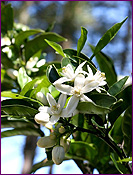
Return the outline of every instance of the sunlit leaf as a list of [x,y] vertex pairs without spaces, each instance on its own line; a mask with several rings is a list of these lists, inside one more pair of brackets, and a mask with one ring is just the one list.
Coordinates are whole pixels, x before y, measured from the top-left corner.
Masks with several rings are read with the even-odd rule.
[[40,29],[30,29],[32,30],[22,31],[15,37],[15,43],[18,47],[19,46],[23,43],[25,39],[32,35],[34,35],[40,33],[45,33],[45,31]]
[[17,77],[19,85],[20,85],[21,89],[29,82],[32,80],[27,74],[24,68],[25,67],[21,67],[18,72],[18,77]]
[[127,17],[122,21],[123,22],[117,23],[112,27],[108,30],[107,31],[102,37],[99,41],[95,48],[94,53],[91,57],[90,59],[91,59],[100,51],[113,39],[123,24],[127,19],[129,17]]
[[66,41],[66,39],[55,33],[49,32],[45,32],[44,34],[40,34],[40,35],[27,42],[25,45],[25,55],[27,62],[31,56],[32,57],[36,52],[39,52],[37,51],[42,50],[46,49],[47,46],[48,48],[48,44],[43,40],[45,39],[56,42]]
[[78,41],[77,48],[77,55],[78,57],[80,53],[84,46],[87,39],[87,33],[88,33],[86,29],[83,27],[81,27],[81,35]]
[[125,77],[121,79],[110,87],[108,91],[111,95],[115,96],[119,93],[126,82],[128,78],[128,76],[125,76]]
[[61,46],[55,42],[47,40],[46,38],[45,41],[45,42],[49,44],[54,50],[62,56],[65,57],[65,55]]

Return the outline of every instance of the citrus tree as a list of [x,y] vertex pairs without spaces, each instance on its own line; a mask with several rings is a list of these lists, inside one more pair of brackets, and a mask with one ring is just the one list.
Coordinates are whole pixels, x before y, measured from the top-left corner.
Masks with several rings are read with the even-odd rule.
[[[0,134],[2,138],[18,135],[35,136],[39,137],[37,142],[37,146],[44,148],[48,158],[45,158],[33,166],[30,173],[34,173],[38,169],[45,166],[50,166],[54,163],[58,165],[72,158],[84,174],[88,174],[92,173],[94,169],[98,170],[100,174],[132,174],[132,148],[131,144],[132,140],[131,134],[132,114],[132,101],[131,97],[132,89],[131,85],[125,85],[128,75],[118,81],[114,65],[112,59],[101,51],[114,37],[127,19],[127,18],[111,27],[102,37],[95,46],[88,44],[92,51],[92,55],[90,58],[81,52],[87,39],[87,30],[81,26],[81,35],[78,41],[76,50],[68,48],[64,50],[58,43],[63,41],[67,41],[67,39],[51,31],[51,26],[45,31],[41,29],[31,29],[27,26],[15,23],[13,19],[13,10],[10,4],[2,5],[1,30],[2,34],[1,55],[1,90],[2,88],[1,96],[6,98],[1,103],[1,127],[8,129]],[[46,56],[45,49],[50,46],[55,50],[55,54],[62,55],[61,61],[46,62]],[[50,131],[50,135],[45,137],[45,130],[42,130],[42,125]],[[100,69],[99,71],[93,62],[95,56]]]

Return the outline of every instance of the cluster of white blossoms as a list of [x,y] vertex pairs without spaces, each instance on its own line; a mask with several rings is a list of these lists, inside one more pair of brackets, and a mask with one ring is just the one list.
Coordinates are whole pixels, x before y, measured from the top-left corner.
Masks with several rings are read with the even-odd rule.
[[[86,93],[90,92],[95,89],[96,90],[97,90],[100,94],[101,90],[105,90],[100,86],[104,86],[106,83],[105,79],[105,74],[97,70],[95,74],[94,75],[91,69],[87,64],[88,73],[82,69],[86,62],[86,61],[79,65],[75,71],[74,70],[71,64],[69,64],[66,66],[62,68],[62,72],[61,75],[63,76],[53,83],[53,84],[57,90],[61,93],[57,103],[56,101],[50,93],[47,93],[46,97],[41,93],[39,92],[36,97],[39,100],[44,103],[44,106],[39,107],[39,113],[35,115],[35,121],[39,124],[45,125],[48,124],[53,125],[61,118],[59,117],[66,118],[71,117],[78,113],[77,106],[80,100],[81,101],[85,101],[94,103],[91,99],[87,97]],[[37,141],[39,142],[36,144],[40,147],[46,147],[44,148],[54,147],[52,151],[52,159],[54,163],[59,164],[63,161],[66,150],[64,148],[66,147],[67,143],[67,142],[62,141],[62,145],[60,140],[60,145],[56,145],[57,141],[56,137],[49,135],[51,136],[43,137]],[[66,105],[67,96],[71,96],[70,97],[68,101]],[[60,133],[63,132],[63,128],[59,128]],[[69,81],[73,86],[68,85]]]
[[[82,68],[86,62],[86,61],[82,63],[81,63],[74,72],[73,68],[71,64],[69,64],[65,67],[62,68],[62,73],[63,77],[60,78],[56,81],[53,84],[57,90],[61,92],[61,94],[59,98],[57,103],[56,101],[50,93],[47,93],[45,100],[47,99],[49,106],[43,106],[39,107],[39,113],[35,115],[35,121],[40,124],[44,124],[49,123],[52,125],[56,123],[59,119],[61,117],[66,118],[71,117],[78,112],[77,111],[76,109],[79,102],[80,101],[86,101],[94,103],[92,100],[85,95],[86,93],[90,92],[95,89],[99,92],[101,92],[101,89],[104,90],[101,86],[104,86],[106,83],[105,79],[105,74],[100,72],[98,69],[94,76],[91,69],[88,64],[87,66],[88,72],[84,71],[83,70]],[[66,103],[67,95],[71,96],[65,108],[64,107]],[[74,85],[72,86],[63,83],[65,83],[66,82],[74,82]],[[40,101],[43,101],[42,97]]]

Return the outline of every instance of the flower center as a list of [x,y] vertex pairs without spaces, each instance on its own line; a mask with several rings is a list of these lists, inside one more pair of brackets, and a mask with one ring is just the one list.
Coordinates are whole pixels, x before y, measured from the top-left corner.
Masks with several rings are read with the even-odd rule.
[[72,89],[72,94],[78,97],[82,94],[81,89],[78,87],[74,87],[73,91]]
[[60,105],[61,104],[56,104],[58,105],[53,105],[51,108],[51,110],[56,112],[59,111]]

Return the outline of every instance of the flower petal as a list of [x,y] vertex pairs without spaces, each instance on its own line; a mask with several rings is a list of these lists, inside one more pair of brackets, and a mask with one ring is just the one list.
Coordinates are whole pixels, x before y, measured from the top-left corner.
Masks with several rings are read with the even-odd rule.
[[47,106],[40,106],[38,110],[41,112],[46,113],[52,114],[51,113],[51,111],[49,107]]
[[69,81],[71,81],[71,79],[69,79],[66,77],[62,77],[60,78],[53,83],[53,85],[59,84]]
[[81,87],[85,86],[84,85],[85,80],[85,76],[81,74],[78,74],[75,79],[74,84],[74,86]]
[[62,84],[56,84],[55,86],[57,90],[64,94],[71,95],[72,95],[71,91],[73,90],[73,87],[68,85]]
[[79,65],[75,71],[76,76],[77,74],[82,72],[82,68],[87,61],[85,61]]
[[49,122],[49,117],[50,117],[48,113],[41,112],[37,114],[36,114],[34,118],[37,123],[40,124],[45,124]]
[[47,99],[50,106],[56,106],[57,105],[56,101],[50,93],[47,93]]
[[61,94],[58,101],[58,105],[59,103],[61,107],[61,110],[64,106],[66,102],[67,95],[65,94]]
[[85,95],[83,94],[80,98],[80,100],[84,102],[85,101],[89,102],[94,103],[92,100]]
[[72,116],[72,114],[75,110],[78,104],[79,100],[79,98],[75,96],[72,96],[69,100],[67,105],[65,109],[62,110],[61,117],[68,117]]
[[49,122],[53,125],[59,120],[60,116],[61,115],[52,115],[49,121],[51,121]]
[[87,67],[87,68],[90,75],[93,76],[93,74],[92,70],[88,64]]
[[89,83],[82,88],[82,92],[85,93],[89,92],[97,88],[99,84],[99,83],[95,81],[91,81],[93,82]]

